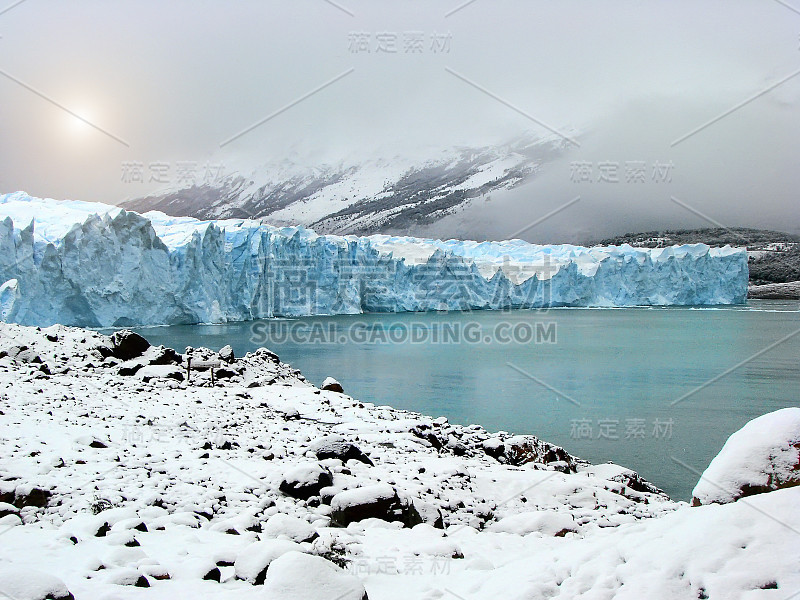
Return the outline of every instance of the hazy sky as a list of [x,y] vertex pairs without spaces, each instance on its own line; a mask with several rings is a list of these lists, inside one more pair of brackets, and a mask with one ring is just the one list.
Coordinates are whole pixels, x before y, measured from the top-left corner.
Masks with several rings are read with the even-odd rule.
[[[800,0],[698,1],[484,0],[464,1],[398,0],[168,1],[8,0],[0,16],[0,191],[24,190],[39,196],[116,202],[163,186],[157,182],[123,183],[124,163],[166,164],[173,179],[179,163],[240,168],[289,155],[311,163],[469,144],[481,145],[514,137],[521,132],[548,133],[538,122],[561,131],[573,128],[582,132],[577,146],[535,182],[484,208],[489,237],[505,237],[514,224],[547,212],[580,195],[582,200],[536,230],[549,237],[570,238],[659,225],[709,225],[671,197],[727,225],[751,224],[800,232],[800,111]],[[572,173],[576,161],[593,165],[618,162],[620,184],[576,182]],[[648,182],[639,186],[624,183],[626,162],[647,162]],[[672,164],[669,183],[652,181],[653,163]],[[221,147],[226,140],[271,115],[262,125]],[[717,121],[673,146],[675,141],[719,116]],[[80,114],[103,132],[78,121],[64,109]],[[274,112],[323,87],[278,115]],[[370,51],[359,51],[365,38]]]

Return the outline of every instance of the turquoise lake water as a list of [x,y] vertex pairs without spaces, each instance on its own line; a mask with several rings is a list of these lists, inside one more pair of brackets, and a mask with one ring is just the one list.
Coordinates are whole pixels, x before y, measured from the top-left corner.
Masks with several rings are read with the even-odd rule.
[[230,343],[238,356],[264,344],[318,385],[328,375],[340,380],[348,394],[360,400],[447,418],[461,424],[477,423],[492,431],[500,430],[535,435],[593,463],[611,461],[632,468],[677,499],[689,500],[698,475],[677,460],[701,472],[732,433],[756,416],[785,407],[800,405],[800,333],[800,307],[797,302],[750,301],[747,306],[720,308],[660,308],[519,310],[498,312],[386,314],[320,317],[227,324],[144,328],[137,330],[152,342],[183,350],[186,345],[218,348]]

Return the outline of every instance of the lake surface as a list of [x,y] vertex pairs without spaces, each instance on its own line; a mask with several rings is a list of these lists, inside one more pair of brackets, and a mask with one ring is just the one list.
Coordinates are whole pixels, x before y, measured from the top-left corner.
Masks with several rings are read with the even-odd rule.
[[777,409],[800,404],[800,334],[800,307],[796,301],[750,301],[747,306],[723,308],[655,308],[522,310],[495,312],[350,315],[214,325],[156,327],[137,329],[152,342],[183,350],[186,345],[219,348],[230,343],[238,356],[264,344],[318,385],[329,375],[341,381],[347,393],[360,400],[447,418],[461,424],[477,423],[492,431],[500,430],[535,435],[594,463],[610,461],[632,468],[677,499],[688,500],[699,475],[676,461],[702,472],[730,435],[752,418]]

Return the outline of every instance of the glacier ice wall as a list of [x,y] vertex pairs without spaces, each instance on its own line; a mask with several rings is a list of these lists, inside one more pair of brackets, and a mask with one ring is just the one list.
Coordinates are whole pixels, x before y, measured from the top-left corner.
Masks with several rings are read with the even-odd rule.
[[0,316],[7,322],[45,326],[56,323],[93,327],[240,321],[266,317],[413,311],[586,306],[716,305],[744,303],[748,277],[746,251],[727,247],[717,250],[701,244],[649,250],[627,246],[586,248],[571,245],[543,246],[516,240],[501,242],[446,241],[384,236],[320,236],[302,227],[278,228],[247,220],[201,221],[152,212],[141,215],[105,204],[37,199],[20,192],[0,196]]

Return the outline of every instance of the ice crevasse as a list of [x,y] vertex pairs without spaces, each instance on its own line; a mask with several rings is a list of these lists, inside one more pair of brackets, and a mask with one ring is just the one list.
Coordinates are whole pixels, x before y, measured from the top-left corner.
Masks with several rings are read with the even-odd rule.
[[369,237],[321,235],[302,227],[274,227],[249,219],[206,221],[151,212],[142,215],[105,204],[41,199],[19,192],[0,196],[0,317],[3,321],[42,326],[54,324],[95,327],[242,321],[267,317],[382,312],[557,307],[691,306],[744,303],[748,278],[746,250],[735,247],[713,248],[700,244],[654,249],[531,244],[523,241],[481,242],[374,235]]

